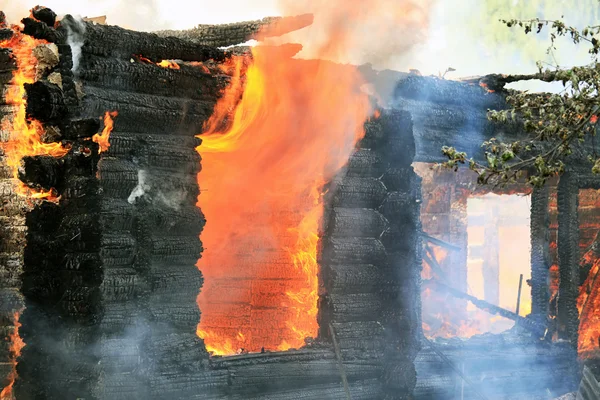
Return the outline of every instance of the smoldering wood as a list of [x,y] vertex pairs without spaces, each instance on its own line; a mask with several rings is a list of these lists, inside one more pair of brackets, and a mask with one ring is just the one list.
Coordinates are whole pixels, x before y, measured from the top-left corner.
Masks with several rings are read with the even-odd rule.
[[216,47],[226,47],[235,45],[246,42],[252,39],[259,39],[276,36],[280,36],[308,26],[313,23],[313,14],[304,14],[302,15],[287,17],[266,17],[261,20],[247,21],[235,23],[218,25],[201,24],[191,29],[185,30],[166,30],[154,32],[161,37],[175,37],[198,44]]
[[[84,53],[92,54],[103,57],[123,59],[128,61],[131,57],[140,55],[154,61],[169,60],[197,61],[201,62],[211,60],[222,61],[226,58],[224,52],[214,47],[194,43],[173,37],[161,37],[152,33],[138,32],[108,25],[98,25],[83,21],[85,42],[82,49]],[[62,24],[79,24],[71,15],[65,15]]]
[[385,199],[387,191],[382,182],[373,178],[347,177],[340,181],[333,180],[332,187],[336,188],[331,200],[332,206],[348,208],[367,208],[376,209]]

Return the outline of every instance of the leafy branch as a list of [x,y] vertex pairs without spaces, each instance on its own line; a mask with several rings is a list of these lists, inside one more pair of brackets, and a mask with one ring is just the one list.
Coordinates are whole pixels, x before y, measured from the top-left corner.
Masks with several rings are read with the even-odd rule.
[[[567,25],[561,20],[500,20],[509,27],[519,27],[527,34],[534,31],[540,33],[545,28],[550,30],[549,55],[556,49],[556,38],[567,37],[575,44],[586,44],[593,59],[590,65],[564,69],[555,64],[551,69],[538,62],[538,73],[524,75],[488,75],[480,80],[480,84],[494,91],[501,91],[507,94],[506,100],[510,108],[503,110],[488,110],[488,119],[494,123],[503,124],[511,123],[521,125],[528,136],[524,141],[504,142],[493,138],[483,143],[485,162],[480,162],[468,158],[467,154],[447,145],[441,150],[449,160],[439,166],[456,170],[460,164],[466,164],[478,174],[478,183],[500,185],[516,181],[527,170],[529,183],[536,186],[544,185],[548,178],[564,173],[568,155],[573,154],[576,145],[584,143],[588,137],[595,136],[600,108],[599,92],[600,86],[600,64],[596,61],[600,50],[600,26],[589,26],[581,30]],[[564,90],[555,94],[522,92],[504,89],[507,83],[533,79],[549,82],[561,82]],[[600,174],[600,159],[594,154],[587,154],[587,159],[592,165],[592,173]]]

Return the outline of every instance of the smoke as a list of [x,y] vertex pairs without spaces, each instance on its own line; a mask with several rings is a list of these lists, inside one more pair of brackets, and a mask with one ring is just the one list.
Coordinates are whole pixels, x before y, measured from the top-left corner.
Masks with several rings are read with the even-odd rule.
[[185,203],[188,195],[186,191],[172,187],[168,187],[170,183],[164,182],[159,182],[152,178],[151,174],[147,171],[142,169],[138,171],[138,184],[132,191],[129,196],[127,201],[131,204],[135,204],[138,199],[144,197],[152,203],[157,203],[168,207],[174,210],[180,210],[182,204]]
[[335,0],[324,2],[298,2],[291,0],[279,0],[282,15],[292,15],[312,12],[315,16],[314,24],[306,29],[287,35],[281,40],[286,41],[295,41],[304,45],[304,50],[299,55],[304,58],[323,58],[338,62],[357,64],[370,63],[379,68],[393,67],[396,57],[407,55],[416,44],[422,43],[428,38],[429,16],[434,0],[403,0],[399,1],[379,0],[367,2],[359,0]]
[[63,20],[63,23],[67,30],[68,37],[67,42],[71,49],[72,55],[72,71],[76,74],[78,69],[83,46],[85,38],[84,36],[86,27],[82,19],[78,17]]
[[132,191],[127,201],[131,204],[135,204],[137,198],[142,197],[146,192],[150,190],[150,186],[147,182],[147,172],[144,170],[138,170],[138,184]]

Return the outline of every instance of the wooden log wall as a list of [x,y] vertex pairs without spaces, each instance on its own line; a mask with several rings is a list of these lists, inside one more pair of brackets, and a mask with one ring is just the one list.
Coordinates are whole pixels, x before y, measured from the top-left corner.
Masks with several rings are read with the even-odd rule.
[[[229,78],[211,69],[181,65],[180,69],[169,69],[140,61],[139,56],[154,60],[175,58],[201,62],[224,60],[225,54],[215,48],[109,26],[96,26],[87,22],[84,28],[84,40],[78,76],[83,94],[81,113],[89,117],[111,110],[117,111],[108,151],[102,153],[98,176],[102,194],[100,224],[103,234],[101,257],[104,268],[104,279],[101,287],[104,316],[100,323],[99,359],[103,367],[103,378],[96,382],[95,396],[102,399],[192,398],[223,382],[223,374],[207,375],[206,364],[208,357],[201,339],[196,336],[196,328],[201,314],[195,301],[203,282],[202,274],[195,265],[202,251],[199,235],[205,223],[204,216],[196,206],[199,191],[197,175],[201,168],[200,157],[194,149],[201,143],[195,137],[202,129]],[[67,16],[67,23],[75,23]]]
[[[40,398],[53,399],[86,397],[92,389],[92,383],[98,379],[98,359],[90,348],[98,339],[95,327],[103,311],[98,301],[102,270],[99,256],[101,239],[97,229],[99,201],[96,168],[98,161],[98,145],[90,140],[100,126],[98,119],[83,120],[69,107],[77,103],[71,69],[72,62],[70,48],[59,36],[56,41],[60,61],[33,85],[24,85],[27,92],[27,117],[42,122],[45,129],[63,133],[54,137],[54,141],[70,138],[64,144],[72,149],[60,160],[45,156],[27,157],[23,159],[23,168],[18,177],[31,186],[48,190],[52,185],[61,199],[60,203],[38,203],[25,217],[27,231],[21,289],[26,307],[20,318],[20,336],[26,344],[17,365],[18,378],[13,389],[17,398]],[[42,38],[41,32],[51,36],[55,31],[50,27],[54,21],[43,22],[29,17],[24,32]],[[60,83],[52,83],[50,78],[52,74],[61,76]]]
[[359,144],[357,152],[350,158],[348,166],[333,182],[328,193],[324,230],[321,238],[319,262],[322,270],[323,293],[320,297],[319,323],[321,337],[329,338],[329,324],[334,329],[345,359],[372,357],[382,363],[384,369],[383,384],[386,398],[404,398],[410,394],[415,384],[413,360],[419,348],[420,326],[420,261],[421,255],[420,224],[420,181],[411,166],[415,151],[410,114],[402,111],[388,111],[366,125],[366,135]]

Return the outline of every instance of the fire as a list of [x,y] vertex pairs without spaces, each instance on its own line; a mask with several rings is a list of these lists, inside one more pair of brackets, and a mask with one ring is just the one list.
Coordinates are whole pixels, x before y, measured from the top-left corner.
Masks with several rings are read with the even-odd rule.
[[[330,180],[346,161],[363,133],[363,125],[369,113],[368,97],[359,90],[362,78],[356,69],[318,60],[310,61],[292,59],[283,52],[254,47],[251,58],[234,57],[226,68],[232,75],[231,81],[201,135],[202,143],[197,149],[203,159],[203,169],[197,178],[202,191],[198,202],[208,221],[201,237],[205,250],[198,265],[205,277],[205,284],[198,298],[202,315],[197,334],[204,339],[208,351],[218,355],[234,354],[242,347],[245,351],[282,350],[303,347],[306,337],[316,337],[318,329],[317,318],[318,280],[317,248],[322,211],[322,185]],[[243,345],[237,340],[244,336]]]
[[480,82],[479,85],[481,87],[487,91],[489,93],[493,93],[496,91],[489,89],[489,88],[487,84],[483,82]]
[[149,59],[145,57],[140,55],[136,55],[137,59],[145,63],[149,64],[153,64],[161,67],[163,68],[180,70],[180,65],[175,62],[176,61],[168,60],[163,60],[157,63],[156,63]]
[[11,360],[10,363],[12,368],[8,378],[9,383],[3,389],[0,393],[0,400],[13,400],[14,396],[12,391],[17,375],[16,367],[17,363],[17,358],[21,355],[21,351],[25,344],[19,335],[19,329],[22,325],[19,321],[20,314],[18,312],[13,314],[14,324],[14,328],[7,339],[10,343],[9,351]]
[[36,79],[36,71],[37,61],[32,52],[36,47],[48,43],[42,40],[37,40],[21,33],[19,27],[13,26],[14,36],[10,39],[0,43],[0,47],[12,49],[17,66],[5,95],[6,103],[15,107],[15,111],[3,119],[0,125],[3,130],[10,132],[10,136],[8,142],[1,144],[6,156],[7,165],[12,169],[14,179],[18,182],[17,193],[30,198],[57,200],[52,190],[45,192],[30,188],[18,181],[18,170],[21,165],[21,161],[24,156],[30,156],[47,155],[57,157],[62,157],[69,151],[69,147],[65,147],[58,143],[45,143],[41,140],[45,130],[39,121],[27,119],[26,113],[25,84],[32,84]]
[[180,68],[179,64],[178,64],[173,61],[168,60],[164,60],[157,64],[157,65],[164,68],[176,69],[176,70],[180,69]]
[[113,119],[118,115],[118,111],[106,111],[103,119],[104,125],[104,129],[100,134],[96,134],[92,136],[92,141],[99,144],[99,153],[107,151],[110,146],[109,140],[110,134],[114,127],[114,123]]
[[585,358],[595,354],[597,355],[600,350],[600,294],[597,286],[600,278],[600,259],[595,260],[587,278],[584,283],[580,288],[580,292],[577,301],[577,306],[580,316],[580,322],[578,340],[578,350],[580,355]]
[[[424,280],[438,280],[447,285],[510,311],[514,311],[517,303],[520,273],[524,275],[519,306],[519,315],[525,316],[531,312],[531,301],[530,288],[525,282],[530,273],[530,232],[529,213],[530,207],[526,197],[505,195],[490,195],[467,198],[468,237],[467,266],[466,276],[462,275],[453,261],[455,250],[447,250],[430,245],[439,266],[428,265],[425,259],[421,275]],[[464,300],[457,299],[442,291],[437,291],[435,285],[427,285],[422,293],[424,332],[428,337],[460,337],[467,338],[488,332],[499,333],[514,326],[514,321],[491,314]]]

